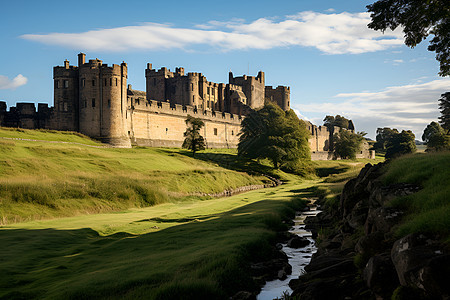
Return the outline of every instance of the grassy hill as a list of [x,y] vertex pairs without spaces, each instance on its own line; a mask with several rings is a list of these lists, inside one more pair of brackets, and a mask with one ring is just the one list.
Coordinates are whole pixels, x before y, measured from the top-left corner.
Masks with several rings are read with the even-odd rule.
[[256,174],[251,176],[246,173],[225,169],[212,162],[193,159],[188,151],[177,149],[138,148],[128,149],[109,148],[79,134],[53,131],[15,130],[0,128],[0,224],[8,224],[28,220],[121,210],[133,207],[143,207],[168,202],[193,200],[200,197],[194,195],[200,193],[218,193],[228,189],[267,182],[267,178]]
[[[210,150],[199,153],[194,160],[188,152],[178,149],[135,148],[131,149],[105,148],[100,144],[81,136],[67,133],[0,129],[0,209],[3,225],[0,230],[0,255],[0,299],[85,299],[89,298],[110,299],[226,299],[239,290],[254,290],[258,289],[251,277],[250,264],[272,257],[277,232],[288,229],[286,223],[304,204],[304,200],[318,192],[316,187],[323,178],[313,176],[308,180],[273,170],[269,166],[238,158],[233,150]],[[314,164],[320,176],[327,176],[329,182],[321,184],[336,193],[341,189],[347,178],[358,171],[367,161],[318,162]],[[274,188],[257,190],[225,198],[199,197],[192,192],[214,193],[239,186],[263,183],[266,179],[260,172],[281,178],[289,183]]]

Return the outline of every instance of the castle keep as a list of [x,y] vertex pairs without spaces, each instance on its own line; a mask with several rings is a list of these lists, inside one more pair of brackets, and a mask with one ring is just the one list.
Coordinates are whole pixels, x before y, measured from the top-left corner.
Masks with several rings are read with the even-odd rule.
[[[284,110],[290,110],[290,88],[285,86],[272,87],[265,85],[264,73],[260,71],[256,77],[244,75],[236,78],[230,71],[228,84],[209,82],[202,73],[186,73],[183,67],[177,67],[174,73],[165,67],[155,70],[149,62],[145,70],[146,91],[133,90],[131,85],[127,84],[127,65],[124,61],[119,65],[108,66],[98,59],[92,59],[86,62],[85,53],[79,53],[77,66],[73,66],[66,60],[62,66],[57,66],[53,68],[54,86],[54,107],[50,107],[46,104],[38,104],[37,113],[34,103],[18,103],[7,112],[5,102],[0,101],[0,125],[33,129],[40,128],[79,132],[117,147],[131,147],[132,144],[144,146],[167,147],[181,147],[184,139],[183,133],[186,129],[185,121],[188,115],[200,118],[205,122],[202,134],[205,139],[208,148],[233,148],[237,147],[241,121],[249,111],[263,107],[266,99],[278,104]],[[308,124],[311,133],[310,146],[314,157],[316,153],[329,151],[330,134],[326,128]],[[329,158],[322,153],[322,159]]]

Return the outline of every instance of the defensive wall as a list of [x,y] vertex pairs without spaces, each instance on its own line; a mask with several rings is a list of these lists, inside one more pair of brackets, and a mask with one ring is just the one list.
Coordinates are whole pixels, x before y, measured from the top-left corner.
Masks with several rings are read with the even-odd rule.
[[[86,62],[84,53],[79,53],[77,66],[71,66],[67,59],[62,66],[54,66],[54,107],[39,103],[37,109],[34,103],[18,103],[7,112],[6,102],[0,101],[0,126],[17,127],[32,129],[50,129],[79,132],[117,147],[130,147],[134,145],[161,147],[181,147],[187,125],[185,121],[188,115],[202,119],[205,125],[201,130],[208,148],[236,148],[239,141],[238,135],[242,119],[252,110],[261,108],[266,100],[276,103],[284,110],[290,110],[290,88],[285,86],[265,86],[265,74],[261,70],[256,77],[246,75],[235,77],[231,71],[229,75],[229,84],[209,82],[203,74],[193,72],[185,74],[184,68],[178,66],[173,73],[165,67],[155,70],[149,62],[145,70],[146,82],[146,91],[133,90],[131,85],[127,85],[127,65],[124,61],[119,65],[109,66],[96,58]],[[325,126],[315,126],[307,121],[307,126],[311,135],[309,141],[312,159],[335,159],[331,148],[333,136]],[[369,158],[373,156],[365,147],[358,156]]]

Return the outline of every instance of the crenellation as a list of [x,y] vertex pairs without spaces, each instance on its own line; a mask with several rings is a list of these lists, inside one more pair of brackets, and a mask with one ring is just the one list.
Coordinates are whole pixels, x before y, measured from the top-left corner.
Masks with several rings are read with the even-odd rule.
[[[129,147],[133,144],[148,146],[180,147],[184,139],[183,133],[186,129],[185,121],[188,115],[200,118],[206,123],[203,132],[208,147],[219,147],[236,148],[239,141],[238,135],[242,120],[251,111],[263,107],[265,99],[273,101],[286,111],[290,109],[290,88],[285,86],[265,86],[265,72],[259,71],[256,77],[246,75],[235,77],[229,72],[229,83],[218,83],[209,81],[202,73],[194,72],[186,73],[184,67],[176,67],[174,73],[164,66],[155,71],[151,63],[147,63],[145,71],[146,83],[146,91],[133,90],[132,85],[127,83],[128,71],[126,63],[108,65],[97,59],[91,59],[86,63],[85,53],[79,53],[78,58],[78,66],[71,66],[69,61],[65,60],[63,66],[53,67],[54,91],[54,107],[48,107],[48,104],[38,104],[38,111],[33,103],[17,103],[17,107],[12,107],[7,111],[6,102],[0,101],[0,125],[27,128],[42,128],[77,131],[118,147]],[[307,126],[311,136],[309,141],[313,157],[329,157],[332,135],[325,126],[316,126],[308,122]],[[367,150],[363,150],[362,156],[366,155]]]

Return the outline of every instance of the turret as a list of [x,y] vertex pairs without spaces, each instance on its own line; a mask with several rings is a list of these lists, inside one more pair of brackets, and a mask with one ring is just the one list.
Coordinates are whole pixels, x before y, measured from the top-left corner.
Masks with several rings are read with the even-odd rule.
[[74,66],[70,66],[70,62],[66,59],[62,66],[57,66],[53,68],[54,90],[54,105],[57,117],[56,118],[56,125],[58,130],[73,131],[79,131],[78,117],[79,109],[78,102],[79,92],[78,94],[79,82],[78,76],[79,72],[78,67]]
[[80,84],[80,94],[79,98],[80,112],[80,132],[87,135],[101,140],[119,147],[127,147],[131,146],[129,138],[126,133],[127,103],[127,64],[123,62],[121,65],[113,65],[110,67],[102,62],[101,60],[95,59],[81,65],[79,72]]

